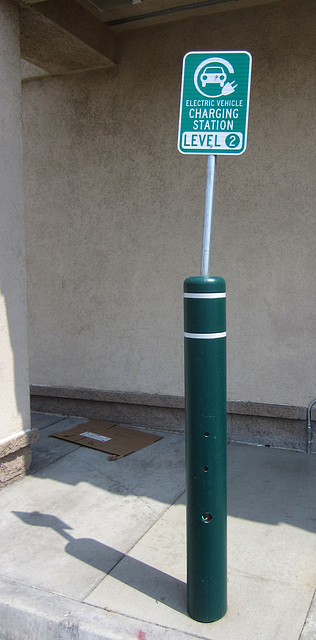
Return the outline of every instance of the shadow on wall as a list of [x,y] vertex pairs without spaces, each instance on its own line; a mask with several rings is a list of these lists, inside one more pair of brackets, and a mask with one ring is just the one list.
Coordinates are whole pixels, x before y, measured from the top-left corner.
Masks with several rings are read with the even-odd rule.
[[[68,541],[65,547],[66,553],[99,570],[105,574],[110,574],[113,568],[115,572],[115,578],[135,589],[181,613],[187,616],[186,607],[186,584],[169,575],[142,562],[124,554],[115,549],[90,538],[75,539],[68,531],[73,528],[55,516],[38,512],[31,513],[14,511],[13,513],[26,524],[33,526],[51,528]],[[118,563],[124,559],[124,568],[117,567]]]

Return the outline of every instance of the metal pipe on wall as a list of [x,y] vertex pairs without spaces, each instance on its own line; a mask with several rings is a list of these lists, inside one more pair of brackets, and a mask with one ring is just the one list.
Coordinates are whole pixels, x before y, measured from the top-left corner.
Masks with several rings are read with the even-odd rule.
[[312,408],[315,403],[316,403],[316,399],[314,399],[310,404],[308,407],[307,412],[307,453],[310,454],[311,452],[311,448],[313,441],[312,436],[311,415]]

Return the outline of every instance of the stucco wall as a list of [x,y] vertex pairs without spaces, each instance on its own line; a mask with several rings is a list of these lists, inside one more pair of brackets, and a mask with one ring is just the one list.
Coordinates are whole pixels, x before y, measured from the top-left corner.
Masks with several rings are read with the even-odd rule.
[[182,349],[183,343],[182,298],[183,279],[199,273],[205,186],[206,158],[181,156],[176,148],[182,56],[189,50],[248,49],[254,58],[248,148],[244,156],[218,159],[217,170],[212,251],[212,273],[226,278],[228,295],[228,395],[230,399],[305,405],[316,395],[315,335],[316,203],[315,161],[316,117],[315,96],[316,10],[313,0],[288,0],[277,4],[207,16],[131,32],[120,36],[120,62],[115,70],[33,81],[24,85],[23,94],[30,364],[31,380],[34,384],[75,386],[181,395],[183,391]]

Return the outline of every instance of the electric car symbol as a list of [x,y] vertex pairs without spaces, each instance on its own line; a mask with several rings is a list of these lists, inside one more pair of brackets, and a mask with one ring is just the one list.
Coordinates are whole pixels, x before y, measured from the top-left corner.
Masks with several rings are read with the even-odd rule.
[[224,71],[222,67],[206,67],[201,76],[201,83],[203,88],[205,88],[207,84],[219,84],[222,89],[224,85],[227,78],[227,76]]

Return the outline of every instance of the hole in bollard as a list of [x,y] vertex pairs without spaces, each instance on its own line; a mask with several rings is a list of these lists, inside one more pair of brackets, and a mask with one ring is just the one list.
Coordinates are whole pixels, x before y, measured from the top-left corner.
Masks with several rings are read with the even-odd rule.
[[206,438],[207,437],[209,436],[209,432],[205,432],[204,434]]
[[204,513],[202,516],[202,521],[206,523],[209,523],[211,521],[212,517],[213,516],[209,513]]
[[208,471],[208,467],[206,465],[204,468],[205,473],[206,472]]

